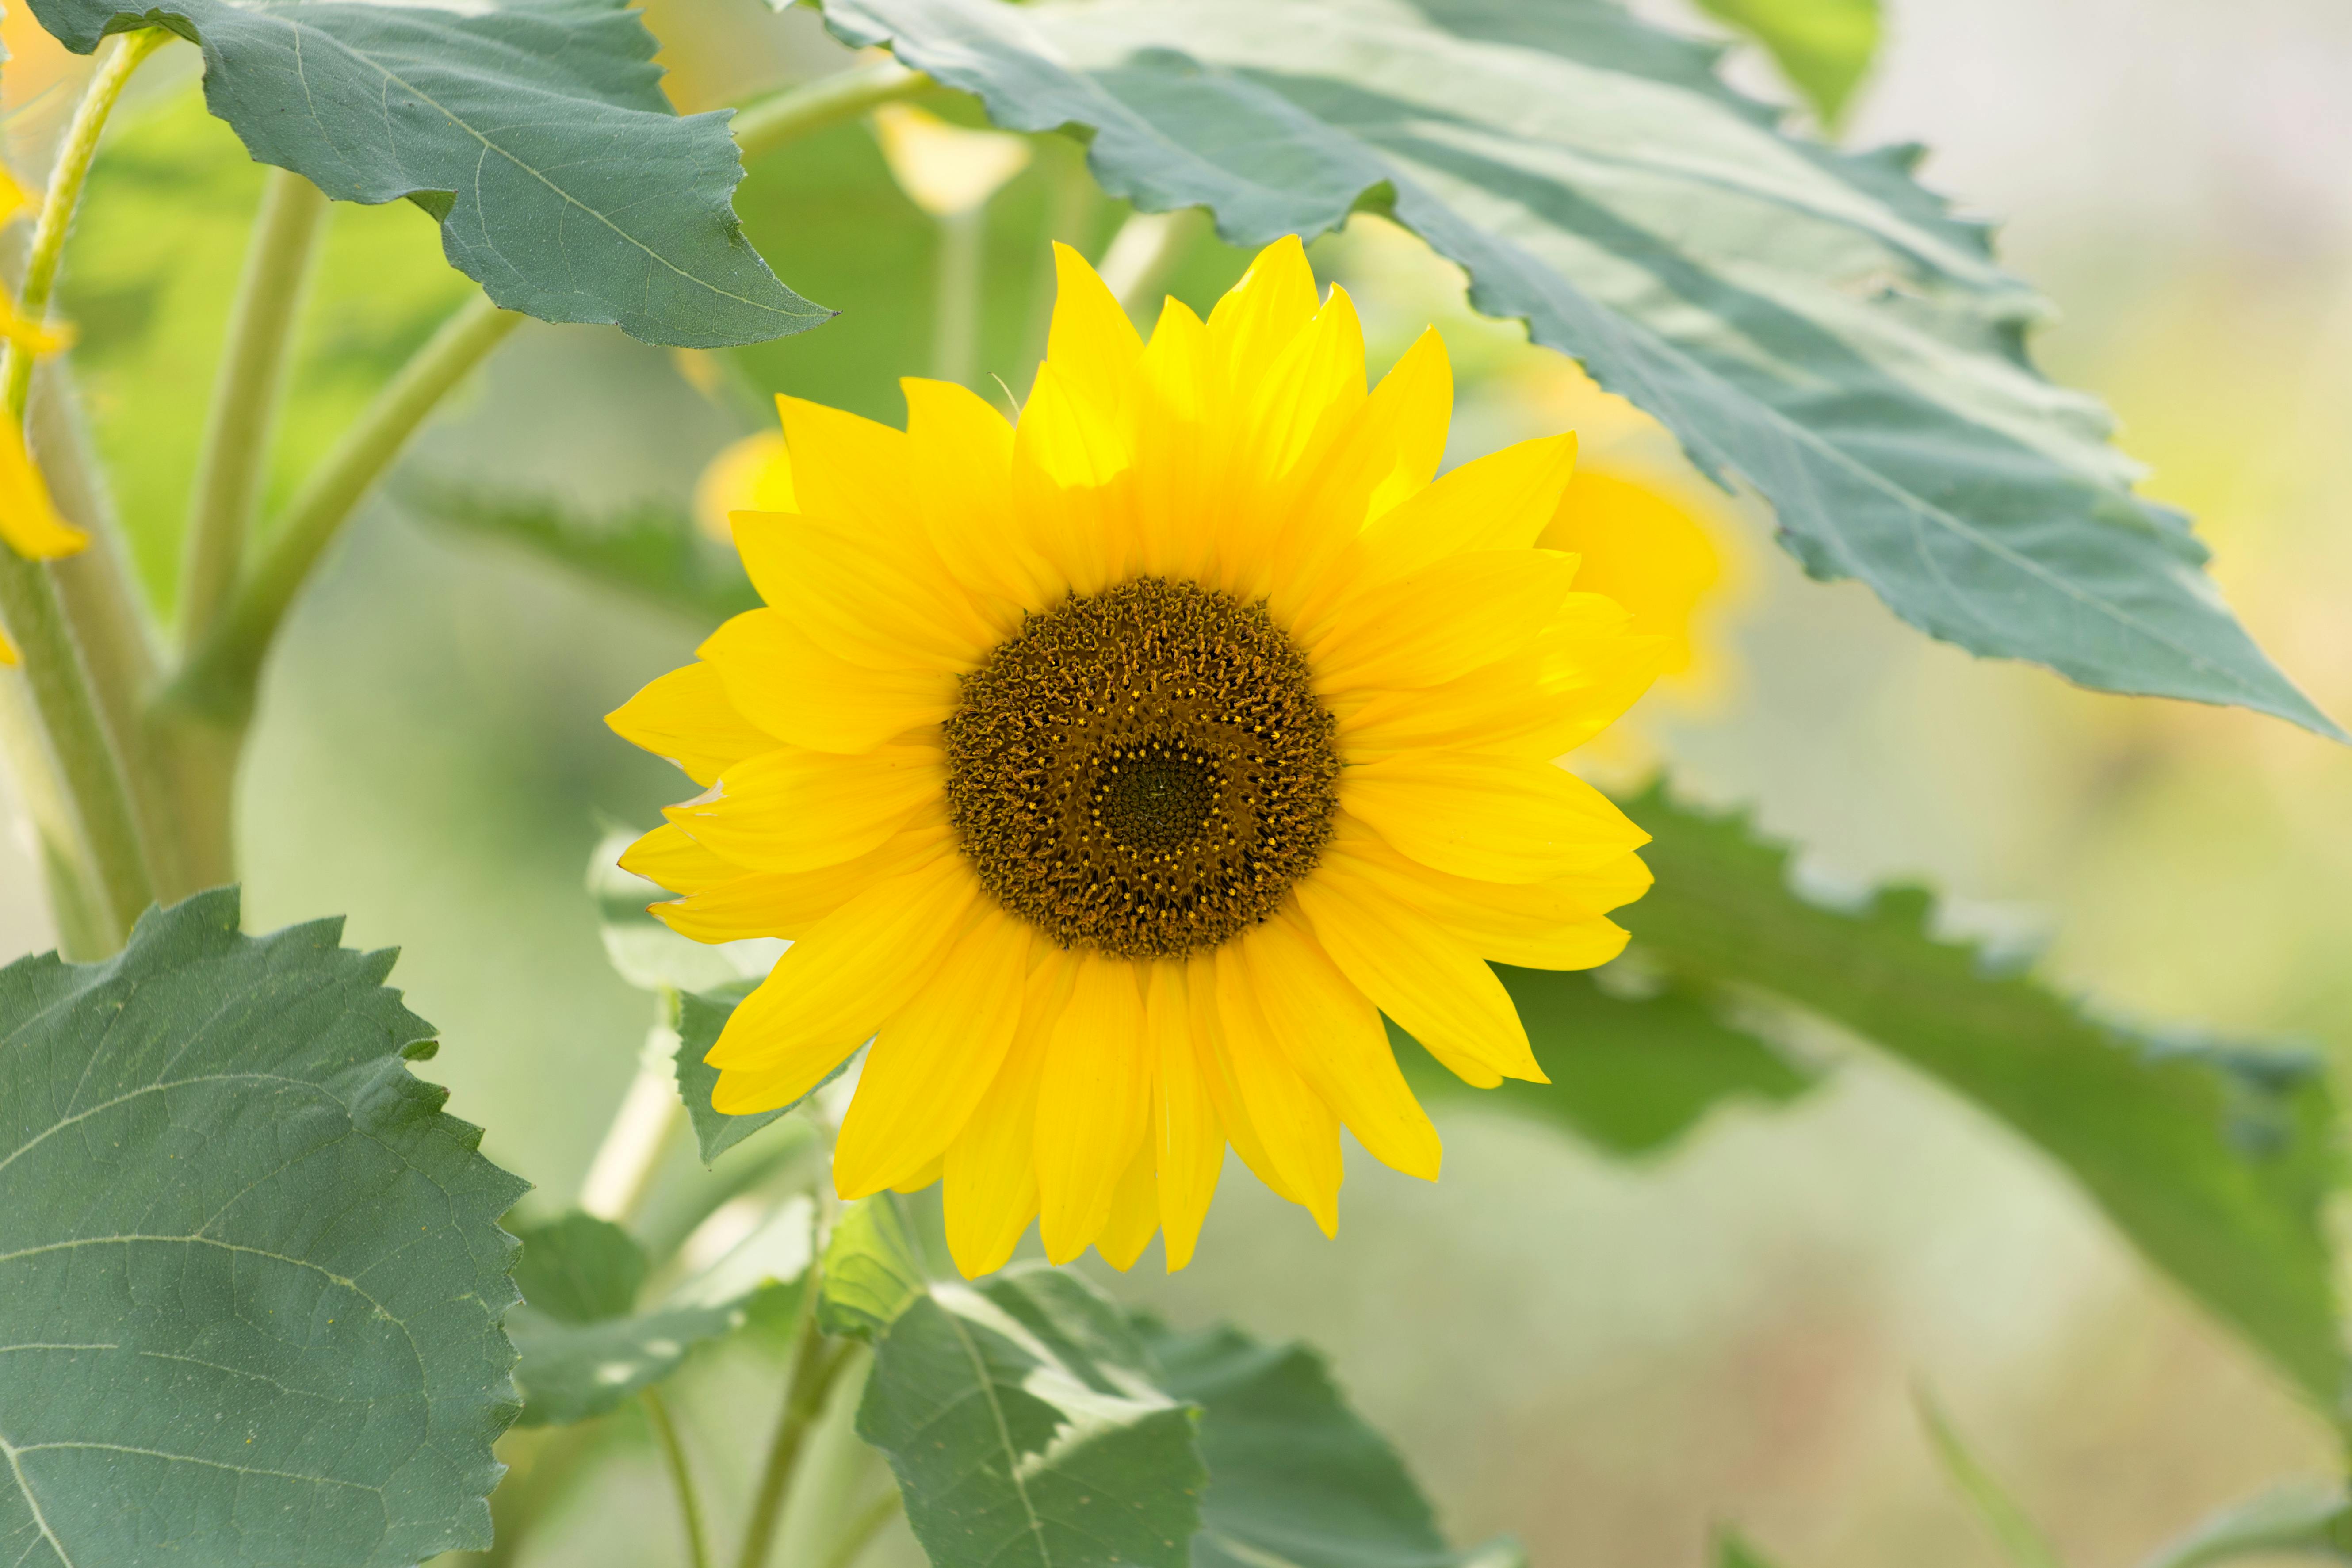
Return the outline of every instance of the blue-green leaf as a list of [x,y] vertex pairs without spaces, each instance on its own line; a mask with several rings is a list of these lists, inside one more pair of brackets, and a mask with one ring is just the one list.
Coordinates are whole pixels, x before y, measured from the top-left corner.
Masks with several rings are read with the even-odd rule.
[[1774,111],[1728,92],[1712,74],[1716,50],[1643,26],[1607,0],[1122,0],[1040,7],[987,0],[821,0],[835,35],[855,45],[887,43],[904,62],[980,96],[998,123],[1026,131],[1080,128],[1099,181],[1146,211],[1206,205],[1234,244],[1329,231],[1360,207],[1387,212],[1469,272],[1471,303],[1583,362],[1599,382],[1662,418],[1705,469],[1746,477],[1776,508],[1781,541],[1816,577],[1863,579],[1905,620],[1980,655],[2036,660],[2088,687],[2251,706],[2335,736],[2342,732],[2269,662],[2221,604],[2184,519],[2130,494],[2134,468],[2105,444],[2111,420],[2093,401],[2052,386],[2032,368],[2023,337],[2047,307],[1992,261],[1983,228],[1957,220],[1908,177],[1911,151],[1847,157],[1778,132]]
[[0,1555],[24,1565],[268,1563],[292,1568],[404,1568],[447,1549],[488,1547],[494,1440],[514,1417],[513,1352],[499,1321],[517,1294],[508,1273],[515,1245],[496,1224],[526,1186],[478,1154],[479,1131],[440,1112],[446,1092],[413,1078],[404,1062],[430,1055],[433,1031],[383,984],[394,955],[341,950],[339,921],[318,921],[253,940],[238,935],[239,896],[227,888],[147,915],[121,955],[87,967],[32,957],[0,973]]
[[205,52],[206,104],[236,131],[255,160],[300,173],[334,198],[373,205],[408,196],[441,220],[445,254],[502,306],[554,321],[611,323],[646,342],[708,348],[761,341],[821,324],[831,314],[787,289],[741,236],[730,202],[741,168],[723,112],[677,117],[659,90],[654,41],[625,0],[520,0],[467,14],[401,5],[163,0],[137,7],[116,0],[34,0],[37,16],[68,48],[89,53],[107,32],[161,25],[197,42]]

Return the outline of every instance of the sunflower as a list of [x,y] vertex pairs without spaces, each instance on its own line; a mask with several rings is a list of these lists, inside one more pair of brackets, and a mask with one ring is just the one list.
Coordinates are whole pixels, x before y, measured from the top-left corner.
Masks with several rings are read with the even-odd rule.
[[1335,1231],[1343,1127],[1385,1164],[1434,1179],[1441,1142],[1397,1067],[1382,1014],[1472,1085],[1545,1079],[1491,960],[1561,970],[1606,963],[1627,939],[1604,915],[1647,888],[1638,826],[1554,760],[1608,724],[1653,678],[1671,639],[1637,631],[1618,603],[1576,587],[1577,557],[1538,546],[1570,482],[1574,437],[1535,439],[1437,474],[1454,395],[1445,350],[1431,331],[1369,392],[1359,319],[1343,289],[1321,298],[1297,240],[1271,245],[1204,321],[1171,298],[1147,344],[1085,260],[1057,247],[1058,295],[1046,356],[1016,423],[961,385],[908,379],[905,432],[791,397],[778,399],[790,472],[762,477],[772,511],[737,511],[733,536],[766,606],[740,616],[610,717],[614,729],[709,785],[623,857],[624,866],[680,896],[653,912],[690,938],[793,942],[713,1047],[717,1110],[741,1114],[792,1104],[871,1041],[835,1148],[834,1178],[843,1198],[941,1183],[950,1246],[967,1274],[1001,1267],[1034,1217],[1055,1262],[1092,1247],[1122,1269],[1161,1231],[1171,1269],[1190,1259],[1229,1144],[1266,1184]]

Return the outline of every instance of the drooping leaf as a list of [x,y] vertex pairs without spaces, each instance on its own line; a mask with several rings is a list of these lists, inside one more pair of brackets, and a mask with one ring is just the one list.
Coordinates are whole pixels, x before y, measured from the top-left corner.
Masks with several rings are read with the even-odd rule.
[[2131,466],[2105,444],[2110,420],[2091,400],[2053,388],[2029,363],[2022,337],[2045,307],[1991,261],[1983,228],[1958,221],[1908,178],[1909,151],[1846,157],[1777,132],[1774,112],[1729,92],[1712,74],[1716,50],[1648,28],[1606,0],[1116,0],[1040,7],[988,0],[822,0],[828,25],[852,45],[887,43],[904,62],[982,98],[999,124],[1034,132],[1075,125],[1091,134],[1090,164],[1107,189],[1148,211],[1203,205],[1236,245],[1329,230],[1360,206],[1384,210],[1469,272],[1473,305],[1581,360],[1600,383],[1660,416],[1706,469],[1743,474],[1775,505],[1782,541],[1816,577],[1863,579],[1906,621],[1981,655],[2034,659],[2091,687],[2244,705],[2341,734],[2252,644],[2198,568],[2205,554],[2180,517],[2130,495]]
[[[1657,1153],[1673,1145],[1717,1105],[1736,1099],[1783,1104],[1809,1089],[1816,1076],[1766,1043],[1722,1021],[1717,1011],[1686,990],[1671,987],[1655,995],[1624,1000],[1607,994],[1584,973],[1540,971],[1497,965],[1549,1084],[1507,1080],[1495,1089],[1473,1089],[1417,1048],[1399,1053],[1415,1092],[1427,1101],[1501,1110],[1567,1130],[1616,1156],[1637,1157]],[[1391,1025],[1392,1041],[1409,1039]]]
[[1179,1568],[1188,1561],[1204,1478],[1191,1412],[1155,1385],[1150,1360],[1116,1309],[1076,1274],[1032,1267],[1000,1275],[978,1287],[934,1281],[910,1299],[880,1336],[857,1416],[857,1435],[884,1452],[899,1483],[908,1523],[936,1568]]
[[2063,1568],[2063,1563],[2038,1525],[1975,1456],[1938,1403],[1924,1386],[1916,1391],[1916,1405],[1939,1464],[1994,1538],[2007,1562],[2014,1568]]
[[1851,94],[1867,70],[1879,46],[1881,29],[1878,0],[1699,0],[1702,10],[1755,37],[1768,50],[1785,76],[1803,93],[1823,125],[1836,124]]
[[1226,1326],[1178,1335],[1148,1321],[1138,1324],[1160,1370],[1160,1384],[1171,1395],[1201,1406],[1199,1444],[1210,1477],[1190,1563],[1195,1568],[1525,1568],[1525,1553],[1507,1539],[1461,1553],[1448,1548],[1428,1504],[1392,1447],[1346,1405],[1320,1356],[1302,1345],[1265,1346]]
[[2340,1563],[2352,1563],[2352,1496],[2343,1483],[2298,1482],[2286,1485],[2221,1510],[2147,1560],[2142,1568],[2196,1568],[2248,1558],[2294,1555]]
[[579,1212],[521,1234],[524,1248],[516,1276],[525,1301],[512,1310],[506,1323],[521,1358],[516,1375],[526,1403],[520,1420],[526,1426],[573,1423],[607,1413],[636,1392],[674,1373],[695,1350],[737,1331],[756,1317],[788,1316],[806,1271],[811,1206],[803,1201],[785,1206],[716,1265],[658,1304],[635,1310],[649,1266],[638,1244],[618,1226]]
[[[717,1041],[736,1005],[759,983],[749,979],[708,992],[681,994],[678,998],[677,1030],[680,1041],[675,1059],[680,1092],[688,1110],[701,1156],[707,1163],[806,1101],[808,1096],[777,1110],[736,1116],[715,1110],[712,1100],[719,1072],[704,1059]],[[839,1076],[849,1064],[845,1058],[810,1091],[812,1095]]]
[[414,480],[401,485],[397,499],[417,515],[441,527],[522,547],[604,584],[682,615],[699,626],[712,626],[761,603],[733,552],[702,535],[683,510],[649,501],[606,519],[583,516],[576,509],[552,498],[496,494]]
[[499,305],[554,321],[612,323],[647,342],[707,348],[756,342],[816,326],[830,315],[783,287],[742,237],[730,202],[741,168],[723,112],[677,117],[660,92],[653,37],[621,0],[520,0],[467,14],[403,5],[165,0],[140,8],[113,0],[38,0],[33,8],[46,28],[76,52],[89,53],[109,30],[164,25],[203,47],[207,107],[234,128],[256,161],[297,171],[336,199],[375,205],[408,196],[441,220],[445,253]]
[[124,952],[99,965],[26,958],[0,972],[0,1550],[11,1563],[51,1568],[163,1562],[401,1568],[450,1549],[488,1547],[493,1441],[514,1417],[513,1353],[499,1322],[516,1293],[508,1273],[514,1245],[496,1223],[526,1186],[478,1154],[478,1131],[440,1112],[446,1091],[413,1078],[404,1062],[431,1055],[433,1031],[383,984],[394,955],[341,950],[339,921],[317,921],[254,940],[238,935],[238,893],[225,888],[143,917]]
[[858,1201],[843,1214],[826,1243],[817,1310],[818,1326],[826,1333],[871,1340],[887,1329],[927,1286],[921,1247],[908,1229],[893,1194],[885,1193]]
[[2268,1354],[2330,1414],[2337,1414],[2346,1370],[2320,1211],[2336,1176],[2332,1097],[2318,1061],[2303,1054],[2148,1037],[2102,1023],[2028,977],[1991,967],[1970,947],[1937,941],[1927,930],[1928,897],[1916,889],[1885,889],[1860,910],[1834,910],[1806,900],[1789,887],[1787,849],[1755,838],[1744,822],[1677,806],[1655,789],[1626,805],[1654,840],[1643,851],[1657,885],[1619,915],[1638,945],[1697,984],[1748,986],[1780,996],[1842,1026],[1978,1104],[2067,1169],[2145,1256]]

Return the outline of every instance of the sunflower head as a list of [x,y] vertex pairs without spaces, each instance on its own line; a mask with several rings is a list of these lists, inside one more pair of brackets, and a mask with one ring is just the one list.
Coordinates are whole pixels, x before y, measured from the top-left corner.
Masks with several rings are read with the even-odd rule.
[[1605,963],[1626,940],[1604,914],[1646,888],[1637,826],[1556,762],[1638,697],[1673,647],[1610,598],[1578,587],[1578,556],[1539,544],[1559,520],[1575,455],[1571,435],[1528,442],[1437,475],[1453,396],[1446,356],[1430,331],[1372,388],[1347,292],[1319,293],[1297,240],[1270,246],[1205,321],[1171,299],[1147,342],[1087,263],[1064,247],[1048,355],[1014,421],[961,386],[909,379],[906,431],[782,397],[783,473],[761,480],[787,510],[734,511],[733,535],[766,605],[737,617],[610,718],[615,729],[707,784],[622,862],[679,896],[653,912],[698,940],[783,937],[793,944],[712,1048],[722,1112],[792,1103],[871,1041],[834,1154],[843,1197],[942,1182],[950,1245],[967,1273],[1001,1267],[1034,1217],[1055,1261],[1093,1247],[1123,1268],[1161,1231],[1171,1268],[1189,1259],[1229,1145],[1265,1184],[1335,1228],[1343,1126],[1383,1163],[1434,1178],[1440,1142],[1393,1060],[1382,1014],[1474,1085],[1544,1077],[1490,961],[1562,969]]

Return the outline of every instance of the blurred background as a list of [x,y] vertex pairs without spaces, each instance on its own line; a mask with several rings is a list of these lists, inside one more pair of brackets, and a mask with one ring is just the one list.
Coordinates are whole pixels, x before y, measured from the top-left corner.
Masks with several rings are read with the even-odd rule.
[[[1515,1532],[1540,1565],[1696,1565],[1714,1524],[1735,1521],[1787,1568],[1992,1565],[2000,1554],[1937,1471],[1913,1404],[1929,1387],[2075,1568],[2123,1568],[2218,1504],[2328,1460],[2325,1430],[2263,1368],[2138,1266],[2074,1191],[2006,1132],[1888,1065],[1857,1058],[1788,1107],[1722,1110],[1664,1155],[1629,1166],[1507,1119],[1453,1112],[1444,1182],[1432,1187],[1355,1163],[1336,1243],[1234,1165],[1192,1268],[1162,1278],[1156,1246],[1114,1291],[1189,1326],[1216,1316],[1324,1347],[1360,1407],[1405,1450],[1458,1542]],[[711,457],[763,423],[762,396],[782,389],[898,421],[897,376],[932,369],[929,278],[940,229],[890,181],[873,132],[859,123],[756,163],[738,198],[750,235],[791,285],[845,313],[817,331],[727,356],[669,353],[591,330],[527,326],[427,436],[303,604],[272,670],[241,810],[251,929],[343,912],[353,944],[404,948],[395,979],[446,1037],[435,1072],[495,1157],[567,1202],[632,1071],[648,1006],[608,969],[582,874],[605,821],[642,825],[693,786],[608,734],[598,717],[688,654],[715,615],[657,610],[447,521],[433,495],[552,498],[592,520],[685,502]],[[1927,183],[2004,223],[2005,256],[2063,310],[2038,343],[2049,372],[2106,398],[2154,495],[2196,514],[2224,592],[2266,648],[2341,720],[2352,707],[2352,9],[2327,0],[1890,0],[1886,46],[1844,132],[1851,142],[1927,142]],[[2124,1016],[2309,1044],[2352,1061],[2352,752],[2251,714],[2083,694],[2032,668],[1978,662],[1899,626],[1860,587],[1811,584],[1729,500],[1716,508],[1727,574],[1696,673],[1651,697],[1603,769],[1662,763],[1690,796],[1753,805],[1827,889],[1900,874],[1944,888],[1953,930],[2045,949],[2044,973]],[[176,47],[140,84],[95,177],[65,291],[90,413],[147,584],[168,606],[181,509],[259,172],[196,99],[194,50]],[[465,291],[418,210],[338,208],[284,425],[277,496]],[[1464,370],[1455,458],[1612,412],[1564,362],[1462,311],[1457,278],[1404,237],[1362,221],[1312,254],[1363,301],[1381,364],[1434,319]],[[976,367],[1021,388],[1042,342],[1049,234],[1100,250],[1122,214],[1093,195],[1070,145],[1044,142],[987,210]],[[756,0],[651,0],[677,102],[701,109],[838,62],[806,13],[776,19]],[[613,1476],[541,1536],[527,1562],[663,1563],[677,1551],[667,1497],[625,1439]],[[678,1400],[721,1498],[744,1488],[770,1411],[741,1397],[740,1348],[689,1374]],[[79,70],[11,6],[4,104],[17,168],[38,169]],[[51,945],[30,859],[0,837],[0,958]],[[1244,259],[1208,242],[1187,250],[1170,287],[1205,307]],[[1787,97],[1762,58],[1742,53],[1734,75],[1758,93]],[[1660,0],[1657,19],[1701,30],[1694,14]]]

